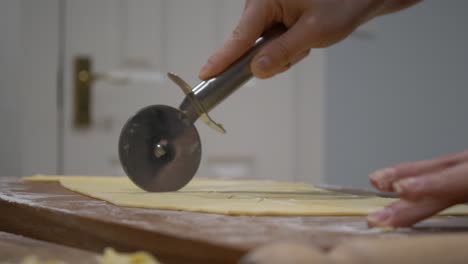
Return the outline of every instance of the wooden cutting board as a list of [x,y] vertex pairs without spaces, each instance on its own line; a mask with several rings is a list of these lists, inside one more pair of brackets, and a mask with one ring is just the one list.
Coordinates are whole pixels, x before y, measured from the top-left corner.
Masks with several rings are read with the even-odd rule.
[[229,216],[213,214],[119,207],[66,190],[57,183],[26,182],[13,178],[0,178],[0,230],[60,244],[98,252],[109,246],[121,251],[131,251],[144,250],[152,253],[159,259],[167,263],[189,262],[194,263],[234,263],[243,255],[253,248],[269,242],[287,239],[298,240],[306,240],[318,248],[326,250],[352,238],[361,237],[404,237],[417,234],[459,232],[468,232],[468,217],[435,217],[418,225],[412,229],[403,229],[390,232],[367,228],[364,217],[271,217]]

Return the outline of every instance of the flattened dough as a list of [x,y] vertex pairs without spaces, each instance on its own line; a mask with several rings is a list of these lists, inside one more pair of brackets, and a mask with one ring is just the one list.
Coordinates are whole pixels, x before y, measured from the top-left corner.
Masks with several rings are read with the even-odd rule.
[[[27,181],[59,181],[62,186],[70,190],[120,206],[158,209],[165,210],[177,210],[234,215],[261,215],[296,216],[341,216],[366,215],[382,208],[395,200],[393,199],[375,197],[340,194],[319,189],[307,184],[287,182],[252,180],[227,180],[195,178],[185,187],[177,192],[159,193],[151,193],[143,191],[133,184],[127,177],[59,176],[45,176],[40,175],[26,178]],[[468,215],[468,205],[458,205],[442,212],[443,215]]]

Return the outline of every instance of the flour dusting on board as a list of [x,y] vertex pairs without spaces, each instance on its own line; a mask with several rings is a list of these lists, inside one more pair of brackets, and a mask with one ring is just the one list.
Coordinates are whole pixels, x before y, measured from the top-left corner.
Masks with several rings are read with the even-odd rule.
[[43,202],[35,200],[38,199],[47,199],[51,197],[50,195],[30,194],[13,194],[15,195],[1,194],[0,192],[0,199],[11,203],[24,204],[30,206],[32,206],[38,208],[46,208],[52,210],[73,214],[74,212],[66,209],[53,207],[55,208],[53,208],[48,206]]

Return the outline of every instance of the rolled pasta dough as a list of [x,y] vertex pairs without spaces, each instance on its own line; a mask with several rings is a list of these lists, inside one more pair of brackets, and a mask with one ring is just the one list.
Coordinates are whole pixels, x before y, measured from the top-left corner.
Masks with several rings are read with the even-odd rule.
[[[163,193],[152,193],[143,191],[136,186],[126,177],[84,176],[47,176],[39,175],[27,178],[26,181],[59,181],[61,185],[67,189],[120,206],[158,209],[163,210],[176,210],[233,215],[267,215],[290,216],[342,216],[365,215],[378,210],[391,203],[394,199],[366,196],[351,195],[332,192],[316,188],[309,184],[263,180],[229,180],[198,178],[194,178],[189,184],[179,191]],[[468,206],[458,205],[442,212],[443,215],[468,215]]]

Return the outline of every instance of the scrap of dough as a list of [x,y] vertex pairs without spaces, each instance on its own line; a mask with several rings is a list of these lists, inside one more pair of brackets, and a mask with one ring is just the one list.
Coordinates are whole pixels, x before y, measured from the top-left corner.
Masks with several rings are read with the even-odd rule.
[[106,248],[104,252],[103,256],[99,257],[99,264],[158,264],[160,263],[149,254],[145,252],[139,252],[126,254],[124,253],[117,253],[114,249],[110,248]]
[[[103,255],[98,257],[96,261],[97,264],[160,264],[153,256],[148,253],[141,251],[133,253],[121,253],[117,252],[112,248],[105,248]],[[35,256],[31,255],[26,257],[22,260],[21,264],[65,264],[67,263],[62,261],[56,260],[42,260]]]
[[[169,210],[176,210],[233,215],[266,215],[289,216],[344,216],[365,215],[381,209],[396,199],[344,194],[332,192],[316,188],[308,184],[300,183],[271,181],[265,180],[230,180],[195,178],[186,186],[177,192],[155,193],[146,192],[138,188],[127,177],[61,176],[47,176],[39,175],[24,179],[28,181],[59,181],[61,185],[70,190],[120,206]],[[458,205],[443,211],[441,215],[468,215],[468,205]]]

